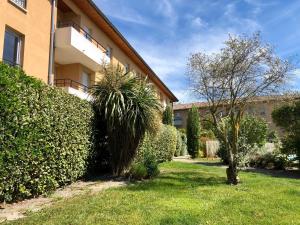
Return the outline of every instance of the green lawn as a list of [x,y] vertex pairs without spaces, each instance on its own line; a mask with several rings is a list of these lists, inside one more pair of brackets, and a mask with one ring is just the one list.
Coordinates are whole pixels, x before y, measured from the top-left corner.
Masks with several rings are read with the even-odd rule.
[[205,165],[170,162],[161,165],[161,173],[159,177],[153,180],[129,185],[125,187],[105,190],[96,195],[85,195],[58,202],[52,207],[37,213],[30,213],[28,217],[14,222],[12,224],[124,224],[130,225],[139,224],[176,224],[180,225],[191,224],[272,224],[300,224],[300,179],[275,178],[267,175],[245,172],[240,173],[242,183],[236,187],[225,185],[225,169],[218,167]]

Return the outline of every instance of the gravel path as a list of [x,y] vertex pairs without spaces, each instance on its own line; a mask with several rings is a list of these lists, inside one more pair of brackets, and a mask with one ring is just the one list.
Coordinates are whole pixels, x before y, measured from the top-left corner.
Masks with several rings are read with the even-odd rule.
[[14,220],[25,217],[27,212],[35,212],[50,206],[54,203],[58,201],[67,199],[78,195],[87,194],[94,194],[109,188],[116,187],[125,186],[127,182],[123,181],[111,180],[105,181],[79,181],[72,184],[63,188],[57,190],[52,194],[48,197],[40,197],[26,200],[15,203],[9,204],[0,204],[0,223],[9,220]]

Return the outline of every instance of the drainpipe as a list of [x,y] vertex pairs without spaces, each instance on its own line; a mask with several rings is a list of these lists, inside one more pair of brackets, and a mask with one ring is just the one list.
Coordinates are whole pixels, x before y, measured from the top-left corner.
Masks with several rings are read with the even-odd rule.
[[56,0],[52,0],[51,11],[51,23],[50,40],[50,45],[49,58],[48,75],[48,84],[51,86],[55,85],[54,84],[53,64],[54,47],[54,43],[55,25],[55,10]]

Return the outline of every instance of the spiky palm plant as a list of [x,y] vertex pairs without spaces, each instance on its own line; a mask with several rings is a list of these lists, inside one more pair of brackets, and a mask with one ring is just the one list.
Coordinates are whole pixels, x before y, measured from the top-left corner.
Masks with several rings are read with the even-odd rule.
[[112,168],[113,175],[119,175],[129,166],[135,155],[139,144],[143,138],[146,131],[153,129],[155,126],[157,118],[156,115],[161,111],[161,106],[151,85],[145,80],[138,79],[133,73],[124,73],[120,66],[105,66],[103,72],[103,78],[91,90],[91,94],[93,97],[93,103],[99,116],[103,118],[107,135],[108,148],[110,156],[110,161]]

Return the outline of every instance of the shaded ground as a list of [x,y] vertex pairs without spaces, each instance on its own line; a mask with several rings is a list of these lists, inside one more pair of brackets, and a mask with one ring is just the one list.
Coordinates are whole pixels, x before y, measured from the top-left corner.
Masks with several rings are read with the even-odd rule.
[[[243,169],[243,172],[247,172],[258,173],[274,177],[281,178],[287,178],[300,179],[300,170],[280,170],[266,169],[254,168],[251,167]],[[227,168],[227,166],[221,163],[220,160],[216,159],[192,159],[188,156],[179,156],[181,157],[176,157],[175,156],[174,161],[190,163],[194,164],[198,164],[208,166],[218,166],[223,168]]]
[[198,224],[237,225],[283,224],[290,225],[300,225],[300,180],[267,176],[259,173],[241,172],[240,176],[242,183],[237,186],[226,185],[225,171],[224,167],[203,165],[199,161],[190,163],[182,162],[172,162],[160,164],[161,173],[158,177],[152,180],[129,184],[123,187],[109,189],[93,194],[84,194],[56,202],[52,206],[35,213],[28,213],[27,217],[9,223],[14,224],[73,224],[91,224],[110,225],[127,224],[134,225],[138,224],[153,225],[194,225]]
[[95,194],[100,191],[107,189],[111,187],[119,187],[125,185],[124,181],[113,180],[109,180],[104,177],[99,178],[94,181],[79,181],[72,184],[56,191],[48,197],[40,197],[32,199],[22,201],[17,203],[9,204],[0,204],[0,223],[7,220],[14,220],[22,218],[26,216],[30,212],[36,212],[42,209],[50,206],[56,202],[65,200],[73,197],[79,195],[91,195]]

